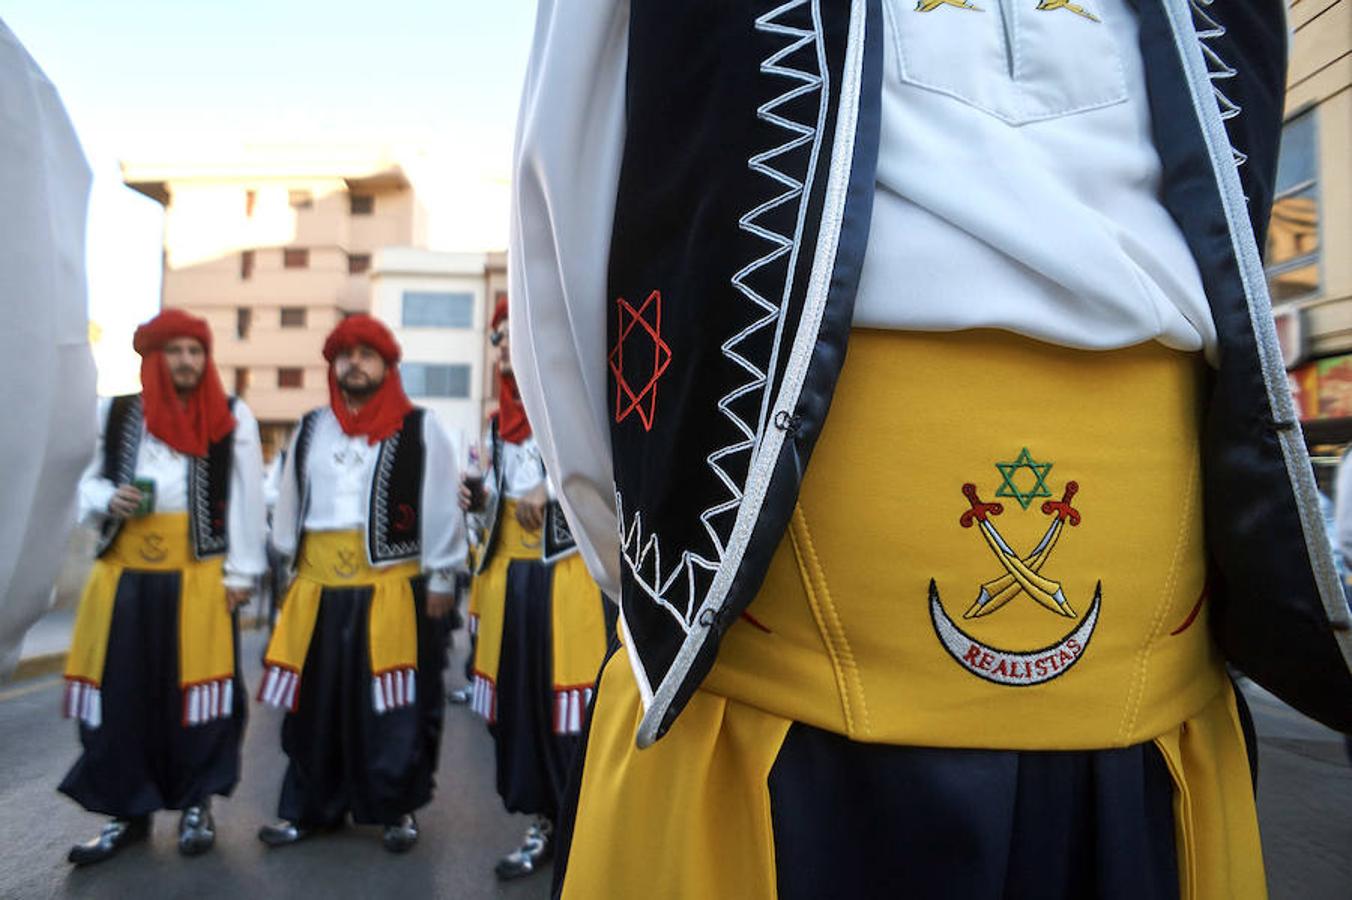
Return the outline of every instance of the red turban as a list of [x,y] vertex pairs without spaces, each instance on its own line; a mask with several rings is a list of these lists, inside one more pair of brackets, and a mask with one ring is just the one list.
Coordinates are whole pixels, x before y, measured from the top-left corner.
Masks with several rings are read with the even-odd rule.
[[[499,398],[498,421],[499,433],[505,441],[519,443],[529,438],[532,432],[514,375],[499,370],[498,374],[499,388]],[[497,300],[490,325],[495,329],[509,317],[508,298],[504,295]]]
[[[405,416],[415,408],[404,392],[397,365],[401,357],[401,350],[393,335],[385,325],[369,315],[357,314],[344,319],[327,337],[323,350],[324,358],[330,363],[329,374],[330,405],[344,432],[351,436],[364,435],[370,444],[375,444],[399,432]],[[382,357],[388,367],[384,382],[359,410],[353,411],[343,397],[332,363],[339,353],[359,345],[368,346]]]
[[[133,347],[142,358],[141,375],[144,418],[148,432],[177,451],[191,456],[204,457],[210,445],[222,439],[237,425],[211,355],[212,337],[207,321],[176,309],[168,309],[139,327],[134,334]],[[199,385],[184,402],[178,396],[163,349],[168,342],[177,338],[193,338],[202,345],[206,355],[206,364]]]

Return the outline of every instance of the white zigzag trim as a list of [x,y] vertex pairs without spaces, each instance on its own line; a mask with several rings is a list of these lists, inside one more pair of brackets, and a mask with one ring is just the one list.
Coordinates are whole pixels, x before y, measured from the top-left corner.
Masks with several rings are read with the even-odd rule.
[[[822,132],[820,122],[826,98],[819,100],[818,122],[808,126],[779,114],[778,109],[800,97],[822,90],[824,75],[783,64],[786,59],[804,47],[816,44],[818,63],[822,64],[822,36],[819,29],[794,28],[777,21],[786,13],[808,5],[812,0],[789,0],[754,20],[757,32],[784,36],[791,40],[760,63],[761,74],[791,79],[796,85],[758,107],[757,118],[789,132],[786,142],[751,156],[747,167],[784,188],[780,193],[739,217],[738,228],[767,242],[771,248],[731,277],[732,287],[753,304],[760,316],[720,345],[723,355],[743,370],[749,378],[719,399],[717,407],[742,438],[707,455],[706,464],[728,491],[729,497],[703,511],[699,518],[714,547],[715,558],[711,560],[687,550],[669,572],[662,568],[660,538],[653,532],[644,541],[641,511],[636,512],[631,523],[625,523],[621,498],[616,494],[622,553],[637,585],[659,606],[667,611],[687,634],[691,632],[696,604],[696,568],[716,573],[725,553],[725,541],[711,522],[714,517],[738,508],[743,501],[743,489],[722,463],[733,454],[753,452],[765,424],[769,397],[763,396],[759,420],[752,424],[732,410],[732,404],[751,393],[765,394],[775,356],[764,370],[737,349],[750,337],[771,326],[783,327],[783,308],[791,292],[796,259],[806,216],[808,192],[805,182],[775,167],[774,160],[808,144],[813,144],[807,171],[809,180],[815,168]],[[779,302],[770,301],[747,283],[749,276],[787,255],[792,256]],[[796,201],[799,207],[793,236],[777,232],[758,221],[771,212]],[[686,597],[682,610],[665,598],[684,576]],[[654,577],[648,580],[640,573],[645,562],[652,562]]]
[[[1216,0],[1189,0],[1193,14],[1195,27],[1213,91],[1223,121],[1229,121],[1242,113],[1242,107],[1233,101],[1222,91],[1219,83],[1236,76],[1238,71],[1228,64],[1208,42],[1227,34],[1227,29],[1207,12]],[[1236,166],[1242,166],[1247,160],[1247,156],[1232,145],[1230,149]]]

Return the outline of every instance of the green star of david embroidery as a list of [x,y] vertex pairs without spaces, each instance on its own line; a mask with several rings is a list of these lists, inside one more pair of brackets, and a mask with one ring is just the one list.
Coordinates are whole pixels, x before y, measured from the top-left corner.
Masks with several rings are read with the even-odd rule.
[[[1045,481],[1054,463],[1042,463],[1035,461],[1025,446],[1014,462],[997,462],[996,466],[1003,478],[1003,482],[996,492],[995,497],[1014,498],[1026,511],[1035,498],[1048,498],[1052,496]],[[1014,479],[1021,469],[1028,469],[1036,480],[1029,491],[1022,491]]]

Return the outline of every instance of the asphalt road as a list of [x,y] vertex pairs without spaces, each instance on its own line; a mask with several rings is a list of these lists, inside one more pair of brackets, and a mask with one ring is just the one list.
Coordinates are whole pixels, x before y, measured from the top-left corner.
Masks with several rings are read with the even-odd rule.
[[[381,850],[376,829],[352,828],[283,850],[269,851],[254,838],[258,825],[272,819],[284,761],[278,745],[280,714],[253,703],[246,741],[244,777],[234,797],[217,803],[218,845],[212,853],[194,860],[181,859],[175,850],[176,814],[160,814],[153,839],[91,869],[74,870],[63,860],[70,844],[94,835],[102,821],[56,793],[54,787],[78,754],[73,724],[58,717],[59,680],[51,678],[0,688],[0,899],[53,898],[309,898],[545,898],[549,891],[549,872],[509,885],[499,885],[491,871],[497,857],[515,845],[527,821],[504,813],[494,790],[492,747],[484,727],[463,707],[449,707],[437,798],[419,814],[423,840],[408,856],[394,857]],[[1261,744],[1259,806],[1271,895],[1276,900],[1352,900],[1352,774],[1339,736],[1303,718],[1261,691],[1249,690]],[[246,676],[256,685],[260,634],[245,636]]]

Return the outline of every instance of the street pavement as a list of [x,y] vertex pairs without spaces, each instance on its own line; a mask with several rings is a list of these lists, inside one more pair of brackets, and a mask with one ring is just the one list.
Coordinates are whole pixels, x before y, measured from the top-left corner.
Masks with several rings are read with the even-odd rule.
[[[141,900],[186,900],[300,898],[431,898],[535,900],[549,896],[550,870],[501,886],[492,872],[496,858],[518,845],[529,819],[505,813],[495,791],[493,748],[483,723],[465,707],[448,706],[436,797],[418,816],[422,834],[418,846],[402,857],[383,851],[376,827],[352,827],[287,848],[268,850],[255,837],[259,825],[274,820],[284,761],[279,744],[281,713],[256,703],[250,705],[242,779],[233,797],[215,802],[218,841],[211,854],[184,860],[176,851],[177,813],[162,813],[155,817],[153,839],[89,869],[75,870],[64,861],[70,845],[94,836],[103,822],[54,790],[79,753],[74,724],[59,717],[60,681],[50,677],[0,687],[0,899],[52,898],[137,898]],[[258,685],[262,632],[246,633],[241,643],[247,683]],[[447,684],[458,685],[465,640],[461,631]]]
[[[375,897],[533,900],[549,896],[549,871],[520,882],[500,886],[491,871],[497,857],[515,845],[528,821],[504,812],[494,790],[492,745],[482,724],[465,707],[448,707],[436,800],[419,814],[423,838],[410,854],[396,858],[381,849],[376,828],[351,828],[289,848],[269,851],[255,839],[257,826],[273,819],[284,760],[278,745],[280,714],[252,703],[242,781],[233,798],[217,801],[218,846],[211,854],[190,861],[179,857],[175,848],[177,814],[159,814],[150,844],[132,847],[108,863],[76,871],[63,861],[70,844],[94,835],[102,821],[56,793],[54,787],[78,754],[73,724],[58,717],[59,679],[48,677],[0,687],[0,899],[15,900],[34,898],[249,898],[360,898]],[[1260,736],[1259,806],[1271,895],[1276,900],[1352,900],[1352,775],[1340,737],[1297,714],[1257,688],[1246,686]],[[246,634],[242,647],[249,683],[257,685],[261,633]],[[451,672],[452,684],[460,669],[464,639],[461,632]]]

